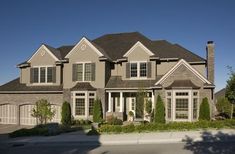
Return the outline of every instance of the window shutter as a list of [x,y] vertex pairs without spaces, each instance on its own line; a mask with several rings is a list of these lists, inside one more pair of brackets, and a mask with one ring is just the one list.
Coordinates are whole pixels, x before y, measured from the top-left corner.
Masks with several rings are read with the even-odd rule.
[[34,81],[34,68],[30,68],[30,83],[33,83]]
[[147,65],[147,78],[151,78],[151,62],[148,62]]
[[126,63],[126,78],[130,78],[130,63]]
[[73,66],[72,70],[73,68],[72,73],[72,81],[77,81],[77,64],[73,64]]
[[56,83],[56,67],[52,67],[52,82],[55,83]]
[[91,74],[92,72],[91,76],[91,80],[94,81],[95,81],[95,77],[96,73],[95,68],[96,70],[95,65],[95,63],[91,63]]

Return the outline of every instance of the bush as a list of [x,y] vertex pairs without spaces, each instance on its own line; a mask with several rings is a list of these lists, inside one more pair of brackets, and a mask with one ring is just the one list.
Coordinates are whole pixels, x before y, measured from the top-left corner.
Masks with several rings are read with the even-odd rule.
[[90,136],[91,135],[100,135],[100,134],[96,129],[92,129],[86,134]]
[[152,101],[150,100],[148,100],[145,105],[145,111],[149,114],[151,114],[152,110]]
[[131,111],[129,111],[128,114],[129,116],[133,117],[134,115],[135,114]]
[[64,125],[71,125],[71,108],[69,103],[65,101],[62,106],[61,119],[61,123]]
[[205,97],[205,99],[204,97],[200,106],[199,115],[199,120],[210,120],[210,109],[208,101],[208,98]]
[[102,107],[101,100],[100,99],[96,99],[94,102],[93,115],[93,122],[101,122],[102,120]]
[[217,102],[216,105],[216,107],[221,116],[223,116],[225,118],[229,118],[231,114],[231,110],[232,106],[230,102],[229,102],[227,98],[223,97],[220,97]]
[[164,104],[160,96],[161,95],[158,95],[157,100],[155,107],[155,111],[154,120],[155,123],[165,123],[165,109]]
[[113,116],[112,114],[111,116],[107,116],[107,124],[112,125],[122,125],[123,123],[123,121],[119,119],[118,118]]
[[132,124],[128,125],[126,125],[122,127],[122,132],[127,133],[134,132],[135,130],[135,126]]
[[118,133],[122,132],[122,127],[119,125],[101,125],[99,129],[98,127],[98,132],[103,133],[101,132],[106,133],[112,133],[110,132],[114,133]]

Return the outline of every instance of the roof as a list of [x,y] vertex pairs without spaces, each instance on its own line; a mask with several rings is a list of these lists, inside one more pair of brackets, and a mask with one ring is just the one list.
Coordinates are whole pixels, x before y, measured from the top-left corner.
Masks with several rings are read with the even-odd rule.
[[79,91],[86,90],[90,91],[91,90],[95,90],[97,89],[92,86],[91,85],[89,82],[80,82],[82,83],[78,82],[74,87],[69,90],[74,91],[78,90]]
[[20,78],[17,78],[1,86],[0,87],[0,92],[1,94],[4,90],[4,93],[9,92],[20,92],[24,91],[28,92],[33,91],[37,92],[42,91],[52,91],[56,92],[56,91],[60,92],[58,91],[63,91],[63,89],[62,85],[58,86],[50,86],[52,85],[48,86],[26,86],[26,84],[24,84],[20,83]]
[[200,87],[195,85],[191,80],[176,80],[172,82],[173,83],[164,89],[168,89],[181,88],[183,88],[181,89],[185,88],[200,89]]
[[[151,40],[140,33],[138,32],[132,32],[128,33],[124,33],[110,34],[104,35],[93,40],[89,40],[93,46],[94,45],[107,59],[114,61],[123,58],[123,56],[133,45],[139,41],[145,46],[152,52],[154,53],[156,57],[163,58],[173,58],[184,59],[188,62],[197,62],[206,61],[205,59],[197,55],[181,46],[177,44],[172,44],[169,42],[165,40]],[[67,54],[72,50],[75,45],[64,45],[60,47],[56,48],[52,47],[48,45],[44,44],[59,60],[64,59]]]
[[117,89],[118,88],[126,89],[127,88],[137,88],[135,89],[142,88],[148,88],[153,87],[157,80],[158,80],[162,77],[160,76],[158,76],[156,80],[122,80],[122,77],[120,76],[111,76],[105,88],[109,88],[109,89],[113,88]]
[[221,97],[225,97],[226,89],[227,88],[224,88],[215,93],[215,98],[217,99]]

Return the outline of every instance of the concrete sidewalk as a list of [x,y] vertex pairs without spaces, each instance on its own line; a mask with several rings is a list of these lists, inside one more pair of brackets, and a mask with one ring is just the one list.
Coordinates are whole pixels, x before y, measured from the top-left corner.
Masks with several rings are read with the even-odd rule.
[[88,145],[86,144],[93,145],[97,144],[100,145],[110,145],[145,144],[168,143],[169,143],[202,141],[208,142],[227,141],[235,141],[235,130],[231,129],[225,129],[221,130],[217,130],[197,131],[171,132],[161,132],[141,133],[119,134],[106,134],[98,136],[88,136],[84,134],[85,133],[80,131],[76,132],[68,133],[55,136],[43,137],[23,137],[11,139],[1,140],[0,143],[2,145],[33,144],[41,144],[39,145],[48,144],[52,145],[54,144],[58,146],[58,144],[83,144]]

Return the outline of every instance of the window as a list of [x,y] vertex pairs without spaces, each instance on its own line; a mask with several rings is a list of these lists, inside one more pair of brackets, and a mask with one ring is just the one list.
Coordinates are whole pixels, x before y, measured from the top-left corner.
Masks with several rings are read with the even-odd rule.
[[193,98],[193,119],[197,119],[198,105],[198,98]]
[[83,81],[83,64],[78,64],[77,67],[77,80],[79,81]]
[[42,66],[44,67],[38,66],[40,67],[33,67],[33,83],[52,83],[53,81],[53,67],[48,67],[44,66],[46,67]]
[[93,115],[93,111],[94,103],[94,98],[90,98],[89,101],[89,115]]
[[91,63],[86,63],[85,66],[85,81],[91,81]]
[[130,76],[133,77],[137,77],[137,63],[131,63],[131,72],[130,70],[131,74]]
[[171,98],[167,98],[167,116],[170,120],[171,118]]
[[135,98],[132,98],[131,101],[131,110],[134,111],[135,111]]
[[197,96],[198,94],[198,92],[193,92],[193,96]]
[[145,62],[132,62],[130,65],[130,77],[135,78],[147,77],[147,63]]
[[140,63],[140,77],[146,77],[147,75],[147,64],[145,63]]
[[176,101],[176,105],[175,114],[176,119],[188,119],[188,99],[178,99],[177,97]]
[[188,96],[188,92],[176,92],[176,96]]
[[85,96],[85,93],[77,93],[74,95],[79,96]]
[[82,116],[80,115],[85,115],[85,99],[83,98],[76,98],[75,107],[75,115],[79,115]]

